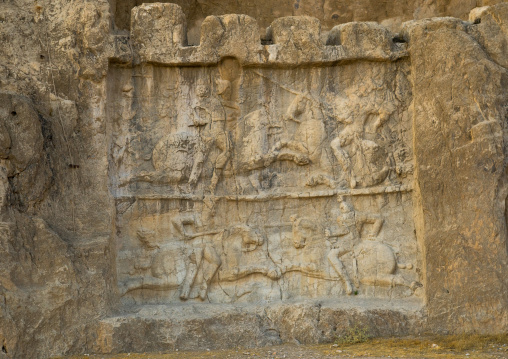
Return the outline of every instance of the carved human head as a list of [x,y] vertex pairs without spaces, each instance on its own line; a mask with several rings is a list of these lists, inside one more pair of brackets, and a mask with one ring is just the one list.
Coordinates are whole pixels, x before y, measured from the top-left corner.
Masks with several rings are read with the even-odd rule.
[[233,82],[240,78],[242,70],[240,63],[237,58],[231,57],[227,57],[220,60],[218,68],[221,78],[228,81]]
[[204,98],[209,96],[209,89],[207,85],[203,83],[198,83],[198,84],[196,87],[196,95],[199,97]]
[[149,249],[157,248],[159,247],[155,240],[155,231],[144,228],[139,228],[137,231],[137,237],[140,242],[141,242],[143,246]]
[[352,205],[346,201],[344,197],[342,196],[338,196],[337,200],[339,204],[339,208],[340,210],[343,214],[353,212],[354,210]]
[[232,233],[236,232],[241,233],[242,243],[242,252],[249,252],[254,250],[265,243],[265,235],[261,231],[252,228],[246,225],[236,226]]
[[231,85],[230,81],[221,79],[220,78],[216,80],[217,89],[217,93],[220,95],[226,96],[226,97],[230,95],[231,89]]
[[298,115],[299,115],[305,112],[306,109],[309,101],[305,96],[301,95],[299,95],[296,99],[295,101],[297,101],[297,105],[295,110],[295,114]]
[[122,93],[124,97],[133,97],[133,92],[134,88],[131,83],[128,83],[122,87]]
[[378,113],[379,114],[379,118],[381,122],[382,123],[386,122],[390,117],[394,111],[393,108],[388,107],[390,106],[381,106]]
[[292,221],[293,225],[292,237],[293,245],[296,249],[299,249],[305,247],[307,243],[307,240],[317,233],[318,233],[318,229],[317,225],[310,220],[303,218],[299,218],[296,216],[291,216],[290,219]]

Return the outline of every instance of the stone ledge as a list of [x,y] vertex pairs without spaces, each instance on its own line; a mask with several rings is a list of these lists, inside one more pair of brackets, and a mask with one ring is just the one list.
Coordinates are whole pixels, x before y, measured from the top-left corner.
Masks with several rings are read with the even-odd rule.
[[135,199],[148,200],[181,200],[202,201],[206,198],[211,199],[215,201],[224,200],[232,201],[259,202],[275,200],[311,198],[331,197],[339,195],[356,196],[375,195],[393,193],[407,193],[413,190],[412,185],[400,184],[402,185],[393,185],[386,187],[381,186],[365,188],[351,189],[312,190],[299,192],[277,193],[270,192],[248,195],[222,195],[206,196],[203,194],[199,195],[186,193],[169,194],[139,193],[117,192],[112,196],[117,200]]
[[236,347],[258,347],[293,342],[304,344],[312,344],[332,341],[352,327],[357,326],[367,329],[374,336],[397,336],[418,334],[424,330],[423,324],[424,312],[422,301],[417,299],[395,300],[387,300],[356,298],[341,298],[336,301],[313,301],[247,305],[205,304],[159,305],[136,307],[130,308],[127,313],[104,319],[100,322],[95,349],[97,353],[142,352],[205,349],[222,349]]

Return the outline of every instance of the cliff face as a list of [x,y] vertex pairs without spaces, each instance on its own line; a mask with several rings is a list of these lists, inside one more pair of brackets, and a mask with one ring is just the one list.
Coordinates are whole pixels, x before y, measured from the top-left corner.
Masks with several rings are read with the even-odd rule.
[[507,237],[508,3],[485,1],[427,1],[399,2],[291,1],[263,7],[263,3],[191,1],[142,5],[135,1],[38,1],[12,0],[0,4],[0,272],[0,357],[45,357],[67,353],[137,351],[278,343],[293,340],[310,343],[331,340],[355,323],[378,335],[409,334],[421,331],[498,333],[508,329]]
[[2,237],[2,260],[0,264],[2,281],[1,338],[4,356],[12,357],[45,357],[74,350],[82,351],[90,340],[91,327],[108,311],[114,274],[109,238],[112,224],[112,211],[108,192],[105,123],[101,108],[105,76],[108,67],[109,7],[108,3],[54,2],[9,1],[1,4],[1,27],[2,47],[0,65],[2,136],[9,140],[2,144],[3,188],[2,222],[5,233]]

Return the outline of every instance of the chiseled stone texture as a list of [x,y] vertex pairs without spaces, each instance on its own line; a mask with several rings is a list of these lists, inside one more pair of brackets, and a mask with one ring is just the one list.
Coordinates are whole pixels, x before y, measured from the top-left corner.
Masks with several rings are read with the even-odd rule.
[[264,1],[193,1],[143,4],[139,1],[15,0],[0,4],[0,358],[39,358],[89,352],[106,353],[270,345],[284,342],[317,343],[331,341],[356,325],[377,336],[464,332],[499,333],[508,330],[507,186],[508,92],[508,4],[497,1],[283,1],[268,7]]
[[[314,344],[328,342],[347,333],[353,322],[359,327],[368,328],[368,334],[373,336],[404,335],[416,334],[423,325],[423,311],[418,302],[407,303],[395,300],[381,308],[372,301],[359,299],[361,306],[351,301],[335,302],[306,302],[275,304],[268,307],[256,305],[239,306],[206,304],[172,307],[157,305],[144,307],[138,311],[108,318],[102,321],[98,334],[95,350],[104,353],[141,351],[145,352],[165,350],[170,351],[200,348],[219,349],[238,347],[239,343],[248,348],[285,343]],[[157,341],[149,341],[144,338],[161,338]]]
[[[508,303],[506,299],[508,279],[506,216],[507,193],[506,174],[506,128],[508,117],[508,71],[498,54],[503,51],[506,59],[506,38],[495,45],[482,47],[480,42],[489,43],[485,38],[485,29],[490,27],[492,36],[497,36],[508,23],[508,4],[502,4],[483,12],[476,24],[466,23],[453,19],[424,20],[407,24],[407,33],[410,43],[413,82],[416,177],[416,195],[421,206],[416,221],[418,235],[425,238],[426,297],[429,313],[429,324],[433,330],[448,332],[460,328],[482,332],[495,332],[505,330],[508,320]],[[492,18],[497,19],[494,26]]]

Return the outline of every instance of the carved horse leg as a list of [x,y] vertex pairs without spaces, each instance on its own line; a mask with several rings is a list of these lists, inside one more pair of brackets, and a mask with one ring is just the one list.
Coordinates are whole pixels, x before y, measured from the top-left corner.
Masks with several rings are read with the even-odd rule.
[[208,290],[208,286],[215,275],[222,262],[219,255],[215,249],[212,245],[209,244],[205,246],[203,254],[203,259],[202,264],[200,267],[199,275],[200,275],[199,281],[200,283],[199,297],[205,301]]
[[201,265],[202,259],[202,249],[196,248],[193,252],[189,257],[190,261],[186,269],[186,274],[184,279],[180,287],[180,299],[184,300],[188,299],[190,292],[195,281],[198,270]]
[[341,250],[337,248],[333,248],[328,254],[327,258],[330,263],[338,275],[343,281],[345,285],[346,294],[350,295],[354,292],[354,288],[345,267],[343,263],[339,258],[348,252],[341,252]]

